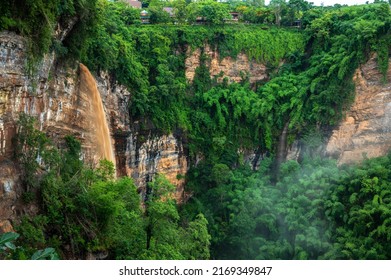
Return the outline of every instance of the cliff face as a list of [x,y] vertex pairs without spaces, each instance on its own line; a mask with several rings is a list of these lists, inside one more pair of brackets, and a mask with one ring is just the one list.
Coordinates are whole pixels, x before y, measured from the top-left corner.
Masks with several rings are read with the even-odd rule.
[[[12,157],[13,150],[12,141],[16,131],[16,122],[21,111],[38,119],[38,128],[60,145],[65,135],[72,135],[81,141],[84,159],[92,163],[97,163],[100,149],[97,144],[95,131],[101,127],[101,121],[92,116],[97,113],[91,95],[91,89],[95,86],[89,84],[91,79],[83,67],[71,69],[55,64],[53,55],[46,57],[33,78],[26,74],[26,46],[23,38],[11,33],[0,33],[0,232],[11,230],[9,221],[18,216],[17,201],[22,190],[19,183],[18,172]],[[142,193],[145,189],[146,183],[151,180],[156,173],[163,173],[177,188],[177,198],[181,199],[183,190],[183,180],[178,180],[176,175],[184,175],[187,169],[187,158],[180,138],[172,135],[155,135],[142,133],[135,129],[129,118],[128,110],[131,94],[123,87],[113,82],[107,74],[102,73],[96,79],[96,85],[101,97],[111,139],[111,144],[116,164],[117,176],[133,176]],[[138,146],[134,143],[143,143]]]
[[209,45],[206,45],[203,52],[199,49],[192,51],[188,49],[185,63],[186,69],[186,77],[189,81],[193,81],[196,68],[200,66],[200,60],[203,53],[206,57],[206,64],[210,71],[211,77],[218,76],[222,71],[223,75],[217,80],[221,81],[224,77],[228,78],[230,82],[239,82],[249,74],[249,82],[254,83],[260,81],[265,81],[268,79],[267,68],[266,66],[253,60],[249,60],[246,54],[240,53],[235,59],[228,57],[221,59],[217,51],[212,49]]
[[17,189],[15,186],[17,182],[16,170],[11,162],[0,162],[0,234],[5,232],[12,231],[12,227],[9,219],[13,218],[15,213],[15,207],[14,205],[16,201],[17,197]]
[[[176,186],[175,198],[179,202],[183,201],[185,195],[183,191],[184,183],[184,175],[186,174],[188,167],[188,162],[185,150],[179,136],[169,135],[154,135],[151,131],[147,135],[143,134],[133,134],[129,136],[127,149],[128,153],[127,160],[127,174],[132,177],[139,188],[145,189],[147,182],[151,181],[155,173],[164,174],[169,181]],[[145,139],[144,142],[140,142],[140,138]]]
[[374,55],[367,63],[359,67],[355,73],[354,80],[356,87],[355,100],[344,119],[337,128],[333,130],[332,135],[326,147],[326,154],[338,159],[339,164],[359,162],[366,158],[378,157],[386,154],[391,148],[391,60],[389,60],[389,66],[385,83],[383,78],[377,67],[376,58]]
[[[13,149],[12,140],[16,131],[16,123],[20,112],[36,117],[39,129],[60,145],[65,135],[72,135],[81,141],[84,160],[96,165],[102,153],[97,140],[96,130],[100,129],[100,121],[93,117],[96,113],[91,96],[91,88],[96,86],[89,84],[91,79],[83,67],[67,68],[56,63],[53,55],[46,56],[33,77],[28,76],[26,69],[26,43],[24,38],[11,33],[1,32],[0,37],[0,184],[0,226],[9,229],[7,221],[17,215],[16,202],[22,191],[18,179],[18,170],[12,158]],[[177,187],[176,199],[181,202],[184,198],[184,176],[188,168],[187,153],[180,134],[163,135],[151,129],[142,130],[129,119],[128,108],[131,98],[131,93],[111,79],[109,75],[102,72],[95,80],[102,101],[111,139],[111,148],[114,154],[117,176],[131,176],[143,194],[147,184],[158,173],[163,174]],[[236,59],[224,58],[221,62],[217,52],[206,46],[203,53],[209,57],[207,64],[213,77],[221,72],[231,81],[238,82],[246,75],[250,75],[250,82],[262,81],[268,78],[265,66],[249,60],[245,54],[239,54]],[[188,52],[186,63],[186,77],[190,80],[194,79],[195,70],[200,64],[201,51]]]

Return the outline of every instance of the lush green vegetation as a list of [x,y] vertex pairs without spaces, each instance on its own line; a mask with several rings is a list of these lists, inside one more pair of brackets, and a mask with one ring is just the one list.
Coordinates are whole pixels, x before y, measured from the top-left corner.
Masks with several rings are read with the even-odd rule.
[[[269,28],[263,29],[258,25],[198,26],[176,25],[157,25],[141,26],[128,20],[123,14],[130,9],[116,3],[99,2],[96,33],[86,42],[81,57],[82,61],[93,71],[107,70],[121,83],[127,86],[132,93],[131,116],[136,119],[152,120],[156,127],[164,131],[170,131],[179,128],[185,131],[191,140],[191,149],[199,147],[194,152],[208,154],[224,153],[215,150],[213,143],[205,143],[215,139],[216,144],[223,148],[226,141],[233,150],[247,145],[275,154],[282,159],[284,149],[296,135],[311,133],[313,127],[336,124],[342,115],[343,109],[350,105],[353,91],[352,75],[358,64],[365,61],[372,52],[378,52],[379,66],[383,73],[387,70],[390,18],[389,6],[383,4],[329,9],[310,8],[306,6],[300,10],[303,18],[307,18],[306,30]],[[208,57],[202,56],[202,65],[198,68],[194,82],[189,85],[185,77],[185,59],[190,49],[203,48],[207,44],[217,50],[222,58],[244,52],[251,58],[268,65],[272,79],[263,86],[255,89],[246,83],[246,73],[243,73],[243,83],[239,85],[218,84],[209,74],[206,66]],[[284,127],[288,135],[285,140],[280,138]],[[284,67],[277,67],[284,60]]]
[[271,68],[275,67],[291,52],[303,53],[305,43],[302,34],[294,31],[278,29],[264,30],[255,26],[237,25],[226,27],[219,26],[155,25],[140,26],[136,24],[131,24],[124,12],[133,10],[125,6],[103,1],[99,2],[97,26],[94,34],[84,44],[80,59],[93,71],[107,70],[122,84],[126,85],[132,93],[131,115],[136,118],[150,118],[157,127],[163,130],[172,130],[177,127],[190,130],[188,106],[181,106],[188,103],[192,97],[187,94],[190,86],[187,82],[185,76],[185,60],[187,48],[194,50],[203,46],[207,43],[218,50],[222,58],[228,56],[236,57],[238,53],[243,52],[247,53],[249,57],[268,64]]
[[[2,3],[6,12],[1,18],[0,27],[17,31],[33,39],[43,37],[42,55],[52,46],[64,60],[78,59],[95,72],[106,71],[116,80],[127,87],[132,96],[129,112],[132,119],[163,132],[171,132],[179,129],[187,140],[192,163],[197,158],[203,159],[192,166],[186,177],[186,189],[193,196],[179,208],[169,194],[174,189],[161,175],[148,185],[145,196],[141,199],[132,181],[128,178],[114,179],[112,164],[104,162],[94,169],[80,161],[80,144],[70,136],[65,139],[61,149],[55,148],[44,134],[35,129],[33,121],[25,116],[20,116],[15,152],[23,173],[24,203],[39,203],[40,215],[23,218],[17,228],[21,236],[15,243],[24,251],[18,257],[25,258],[39,249],[54,248],[62,258],[85,258],[89,253],[115,259],[206,259],[210,258],[235,259],[390,259],[391,174],[389,169],[391,156],[366,161],[362,165],[338,167],[335,161],[317,158],[314,148],[322,144],[324,128],[337,124],[352,100],[354,91],[353,75],[359,64],[365,62],[374,52],[378,56],[378,66],[384,77],[388,69],[391,17],[389,6],[383,3],[353,7],[313,7],[305,1],[292,1],[274,1],[266,8],[261,1],[253,1],[251,5],[231,4],[230,8],[240,12],[242,21],[258,24],[226,24],[227,5],[211,1],[187,4],[183,1],[174,1],[175,23],[163,13],[161,2],[151,1],[149,9],[152,25],[142,25],[137,11],[122,3],[98,1],[89,8],[76,1],[54,1],[48,11],[34,1],[39,12],[31,15],[22,11],[12,17],[13,1]],[[204,52],[206,44],[218,51],[221,59],[227,56],[235,57],[242,52],[268,67],[270,79],[250,85],[248,73],[244,73],[241,83],[233,83],[210,76],[207,57]],[[34,18],[48,14],[48,23],[60,22],[89,11],[90,26],[78,24],[63,42],[58,42],[52,35],[55,27],[45,24],[44,35],[36,33]],[[195,49],[201,49],[200,65],[191,84],[185,78],[185,58]],[[286,147],[297,138],[307,146],[301,162],[284,162]],[[246,150],[253,150],[262,160],[258,171],[252,171],[243,158]],[[282,28],[277,26],[291,26],[296,19],[301,19],[301,28]],[[191,25],[198,16],[204,17],[205,25]]]
[[[24,169],[25,203],[38,203],[40,214],[34,217],[24,216],[16,227],[21,236],[15,244],[24,250],[17,250],[11,257],[24,258],[39,249],[50,247],[56,249],[61,258],[86,258],[90,253],[116,259],[209,259],[209,237],[207,230],[207,221],[201,213],[188,222],[179,224],[179,216],[176,204],[171,195],[173,187],[164,177],[158,176],[148,187],[147,197],[142,201],[132,180],[128,178],[113,179],[114,168],[111,162],[103,161],[95,168],[88,167],[80,160],[81,144],[71,136],[65,137],[62,149],[55,148],[44,134],[34,128],[34,120],[21,114],[16,141],[17,150],[29,156],[19,158],[19,163]],[[37,139],[46,145],[36,145]]]
[[[14,241],[18,239],[21,236],[17,233],[13,232],[8,232],[0,235],[0,259],[26,259],[25,248],[19,246],[15,246]],[[55,248],[47,248],[40,250],[36,251],[31,257],[32,260],[58,260],[58,256],[54,249]]]
[[44,135],[33,128],[31,119],[23,116],[19,131],[18,143],[24,150],[42,157],[42,161],[35,167],[42,171],[35,174],[36,185],[31,187],[29,191],[39,203],[40,215],[32,217],[25,216],[16,228],[22,237],[15,241],[16,236],[1,236],[3,257],[12,258],[56,258],[54,248],[62,258],[86,258],[87,254],[118,259],[206,259],[210,257],[224,259],[390,259],[391,205],[391,153],[386,157],[364,161],[362,165],[337,167],[336,161],[307,156],[300,164],[292,160],[281,165],[278,183],[272,181],[272,159],[264,159],[258,171],[252,171],[247,164],[234,168],[222,163],[209,164],[205,162],[190,170],[188,176],[188,186],[193,193],[192,198],[178,209],[170,195],[173,187],[164,177],[159,176],[148,186],[144,206],[140,209],[140,198],[132,181],[127,178],[114,180],[112,176],[113,168],[111,162],[102,162],[98,168],[92,169],[85,166],[80,159],[80,144],[71,137],[65,139],[64,148],[59,150],[51,146],[49,140],[38,150],[19,139],[28,139],[30,135],[39,135],[41,139],[46,139]]
[[245,166],[232,170],[227,166],[220,163],[212,166],[200,165],[189,172],[189,186],[194,192],[193,198],[183,207],[183,213],[190,217],[201,210],[208,220],[212,241],[211,253],[214,258],[231,259],[390,259],[389,243],[390,237],[391,194],[390,171],[388,167],[391,162],[391,154],[387,157],[365,161],[362,165],[337,167],[335,161],[316,158],[306,158],[300,163],[290,161],[282,164],[280,180],[276,184],[272,183],[270,174],[271,160],[265,160],[257,173]]

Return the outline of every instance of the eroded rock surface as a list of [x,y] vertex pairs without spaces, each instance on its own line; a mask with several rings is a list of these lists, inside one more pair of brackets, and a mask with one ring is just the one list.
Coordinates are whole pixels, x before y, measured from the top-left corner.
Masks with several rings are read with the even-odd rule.
[[346,116],[339,126],[334,130],[326,148],[326,154],[338,159],[339,164],[359,162],[366,158],[378,157],[387,154],[391,147],[391,61],[389,61],[389,67],[385,82],[377,67],[376,57],[374,55],[367,63],[359,67],[355,73],[354,80],[356,87],[355,100],[349,111],[346,112]]
[[[268,79],[267,68],[266,66],[253,60],[249,60],[247,55],[241,52],[235,59],[228,57],[221,59],[217,51],[212,49],[209,45],[206,45],[202,53],[207,56],[206,64],[210,71],[211,77],[218,76],[222,73],[224,74],[217,80],[221,81],[226,76],[230,82],[239,82],[249,74],[249,82],[252,84],[259,81],[265,81]],[[187,53],[187,57],[185,62],[186,70],[186,77],[189,81],[193,81],[195,74],[196,68],[200,66],[201,56],[202,52],[199,48],[193,51],[190,48]]]
[[[12,139],[16,132],[16,123],[21,112],[34,116],[37,120],[37,127],[53,140],[60,146],[66,135],[72,135],[82,142],[83,159],[93,164],[97,163],[97,147],[92,130],[96,129],[95,118],[90,118],[94,113],[90,96],[78,67],[68,68],[54,63],[54,56],[46,56],[33,78],[26,74],[26,46],[23,37],[11,33],[1,32],[0,37],[0,223],[13,218],[15,205],[21,190],[18,180],[18,171],[13,161],[13,146]],[[109,127],[116,164],[117,176],[132,176],[142,192],[149,180],[159,173],[165,175],[177,188],[176,198],[182,197],[183,187],[183,179],[177,179],[187,171],[187,158],[180,138],[169,135],[158,135],[139,130],[130,120],[128,110],[131,99],[131,93],[111,79],[107,73],[102,72],[95,77]],[[139,146],[134,143],[144,143]],[[12,191],[8,192],[11,187]]]

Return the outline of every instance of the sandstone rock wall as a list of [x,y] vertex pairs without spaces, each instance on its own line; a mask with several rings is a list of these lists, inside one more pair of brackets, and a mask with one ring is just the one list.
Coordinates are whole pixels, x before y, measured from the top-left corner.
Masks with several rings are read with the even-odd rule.
[[[149,134],[145,136],[140,134],[130,135],[128,139],[127,173],[134,179],[139,188],[145,189],[147,182],[151,181],[153,176],[156,174],[164,174],[169,181],[176,186],[176,191],[175,196],[178,202],[183,201],[184,191],[183,193],[184,181],[184,175],[186,174],[188,167],[188,162],[185,150],[180,139],[172,134],[160,136]],[[140,137],[145,137],[146,141],[139,143]]]
[[[0,231],[10,231],[9,220],[14,219],[17,214],[15,209],[21,190],[18,178],[18,170],[13,161],[12,154],[13,150],[12,139],[16,131],[16,122],[21,111],[38,119],[38,128],[59,144],[65,135],[72,135],[81,141],[84,159],[95,164],[94,156],[96,149],[94,140],[91,134],[91,129],[94,125],[90,116],[94,113],[91,108],[91,101],[85,90],[80,90],[80,80],[78,67],[68,68],[54,63],[54,56],[47,56],[38,68],[37,74],[32,78],[26,74],[26,46],[23,38],[14,34],[1,32],[0,37]],[[180,198],[183,191],[183,180],[178,180],[176,175],[185,173],[187,169],[187,158],[181,140],[171,135],[147,135],[138,131],[129,119],[128,108],[132,95],[123,87],[112,81],[107,73],[101,73],[96,79],[108,122],[115,155],[118,176],[133,176],[141,191],[146,187],[146,181],[151,180],[156,173],[164,174],[177,188],[178,192],[176,196]],[[142,143],[140,147],[133,143]]]
[[[209,45],[206,45],[203,51],[208,58],[206,63],[210,71],[211,77],[218,76],[222,71],[223,76],[218,79],[220,81],[226,76],[230,82],[240,82],[243,76],[250,75],[249,83],[254,83],[258,81],[264,81],[268,79],[267,68],[266,66],[253,60],[249,60],[246,54],[240,53],[235,59],[228,57],[221,59],[217,51],[212,49]],[[200,66],[200,60],[202,52],[199,48],[193,51],[190,48],[187,52],[187,57],[185,62],[186,72],[186,77],[189,81],[193,81],[196,68]]]
[[376,57],[374,55],[367,63],[359,67],[354,76],[354,80],[356,87],[355,100],[344,119],[337,128],[333,130],[332,135],[326,147],[326,154],[338,159],[339,164],[359,162],[366,158],[378,157],[386,154],[391,148],[391,59],[389,62],[389,68],[385,82],[377,67]]
[[15,218],[16,212],[15,202],[16,202],[19,190],[17,187],[18,180],[17,171],[14,166],[12,162],[8,161],[0,161],[0,234],[6,232],[13,231],[13,228],[9,220]]

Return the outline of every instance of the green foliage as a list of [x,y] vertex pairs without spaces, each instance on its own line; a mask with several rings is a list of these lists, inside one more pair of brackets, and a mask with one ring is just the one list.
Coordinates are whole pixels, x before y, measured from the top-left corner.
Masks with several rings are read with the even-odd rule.
[[20,235],[16,233],[12,232],[7,232],[9,233],[5,233],[0,236],[0,245],[2,250],[11,249],[15,249],[15,247],[12,242],[16,240]]
[[201,211],[207,218],[211,235],[211,252],[213,258],[222,259],[389,259],[390,220],[390,178],[389,163],[391,156],[382,158],[369,160],[360,166],[338,167],[334,161],[306,158],[301,164],[291,161],[281,165],[280,180],[273,186],[270,181],[268,168],[253,172],[245,168],[221,173],[222,178],[213,179],[216,168],[226,170],[222,165],[211,169],[201,165],[189,173],[189,186],[195,195],[188,204],[184,206],[183,213],[187,215]]
[[242,14],[242,21],[247,22],[259,24],[270,24],[275,22],[275,16],[271,9],[264,7],[254,7],[240,6],[236,8],[237,11]]
[[208,222],[203,214],[198,214],[194,220],[190,222],[188,226],[183,234],[183,239],[182,243],[184,248],[183,249],[184,253],[183,254],[185,259],[192,260],[208,260],[210,257],[210,241],[211,237],[208,232],[207,226]]
[[[174,5],[178,25],[172,25],[160,2],[150,3],[151,22],[167,24],[141,26],[137,11],[120,2],[98,1],[51,1],[44,6],[42,1],[29,0],[20,7],[11,1],[2,1],[0,27],[16,31],[31,38],[31,49],[38,57],[48,52],[50,45],[60,55],[79,59],[95,72],[106,71],[132,94],[129,109],[131,119],[166,133],[180,131],[188,141],[191,160],[197,161],[186,176],[187,186],[192,196],[187,204],[178,208],[172,196],[173,186],[160,175],[149,183],[145,194],[139,195],[133,181],[123,178],[115,181],[113,164],[103,161],[97,169],[88,168],[80,159],[81,144],[71,136],[66,137],[61,149],[54,148],[47,137],[35,128],[35,121],[22,114],[18,122],[15,154],[22,171],[25,203],[32,203],[35,197],[39,203],[40,215],[22,219],[18,229],[22,235],[20,259],[39,249],[34,258],[50,258],[53,250],[45,250],[46,246],[54,247],[64,258],[79,258],[95,253],[117,259],[205,259],[211,258],[233,259],[361,259],[388,259],[390,238],[390,157],[367,161],[362,166],[337,168],[335,161],[317,159],[313,151],[322,143],[324,126],[336,125],[352,99],[354,87],[352,76],[358,66],[376,52],[380,72],[387,77],[391,20],[389,7],[385,3],[352,7],[314,8],[305,1],[273,1],[268,8],[261,3],[234,6],[241,14],[241,21],[289,26],[297,19],[301,19],[303,30],[249,24],[223,25],[228,15],[228,5],[211,1],[187,4],[177,0]],[[240,83],[217,82],[224,74],[210,77],[208,57],[205,52],[206,45],[219,53],[219,58],[234,57],[241,53],[267,66],[269,79],[261,85],[249,85],[246,72]],[[280,166],[276,177],[271,170],[274,153],[278,160],[296,136],[301,135],[310,152],[300,163],[288,162]],[[200,48],[200,63],[192,83],[188,82],[185,74],[187,55]],[[79,21],[63,43],[54,38],[55,22],[64,27],[75,16]],[[262,160],[258,173],[243,165],[245,155],[254,150]],[[201,16],[209,26],[187,26]],[[7,250],[14,245],[8,242]]]
[[[0,235],[0,260],[4,257],[7,259],[15,259],[16,256],[18,260],[19,259],[25,259],[25,248],[19,246],[13,245],[20,236],[20,234],[12,232],[8,232]],[[59,260],[58,255],[53,248],[44,248],[46,249],[37,251],[32,255],[31,260],[42,260],[46,259],[55,260]]]
[[[80,58],[92,71],[107,70],[115,78],[132,92],[132,101],[130,105],[131,116],[136,119],[151,119],[156,127],[164,131],[172,131],[177,127],[187,130],[191,128],[189,104],[188,85],[185,75],[185,62],[187,46],[192,49],[204,47],[206,43],[218,49],[221,58],[228,56],[234,57],[241,52],[247,53],[249,58],[275,66],[291,52],[295,51],[302,52],[304,48],[303,38],[300,33],[283,30],[263,30],[253,26],[237,26],[223,27],[214,25],[208,29],[203,26],[171,26],[167,25],[137,26],[127,23],[123,14],[127,8],[121,4],[103,1],[98,3],[97,12],[97,25],[85,47],[85,51]],[[210,77],[204,63],[197,71],[194,87],[197,92],[207,91]],[[228,7],[215,2],[208,3],[205,7],[213,7],[205,10],[213,14],[218,11],[217,7]],[[161,10],[160,3],[155,9]]]
[[335,185],[332,189],[330,198],[326,203],[326,213],[334,223],[333,240],[333,250],[325,256],[329,258],[354,259],[390,259],[390,254],[389,241],[391,237],[390,232],[391,205],[390,176],[389,166],[391,157],[390,156],[366,161],[360,166],[357,167],[345,168],[349,175],[344,177],[341,181],[341,185]]
[[389,65],[388,61],[389,59],[389,53],[390,39],[390,35],[389,35],[379,40],[377,46],[375,47],[377,54],[377,59],[378,67],[380,71],[383,75],[384,81],[386,78]]
[[290,53],[297,52],[303,52],[304,48],[304,41],[301,33],[274,28],[266,30],[261,29],[255,26],[249,26],[247,32],[233,32],[228,29],[227,31],[219,35],[217,43],[219,52],[222,57],[230,55],[234,57],[241,52],[246,53],[250,59],[254,59],[267,65],[273,67],[277,67],[282,59],[286,58]]
[[172,0],[173,12],[175,16],[175,21],[180,24],[183,24],[187,22],[188,16],[188,12],[186,8],[187,5],[186,0],[174,0],[173,2]]
[[[195,96],[197,104],[197,109],[191,117],[192,127],[193,152],[201,152],[205,153],[207,158],[212,162],[226,155],[236,154],[235,151],[242,147],[250,147],[261,142],[261,125],[258,121],[260,114],[258,105],[259,101],[259,96],[250,89],[249,85],[232,84],[228,86],[216,86],[206,92],[197,92]],[[232,164],[231,161],[226,163]]]
[[180,218],[174,199],[170,197],[174,187],[163,177],[159,175],[150,183],[147,189],[145,204],[146,208],[145,215],[146,245],[146,249],[142,255],[142,258],[149,259],[209,259],[209,241],[210,237],[207,231],[207,222],[202,215],[197,216],[195,220],[190,222],[187,228],[180,228],[178,222]]
[[47,260],[45,259],[54,260],[58,260],[58,256],[55,251],[54,248],[45,248],[47,249],[37,251],[37,252],[32,255],[31,259],[34,260]]
[[390,13],[388,8],[384,10],[384,5],[375,5],[371,6],[347,7],[342,9],[330,10],[320,17],[313,20],[307,30],[314,40],[313,47],[316,52],[309,60],[310,66],[306,73],[312,81],[310,88],[311,94],[308,101],[309,105],[314,109],[307,114],[312,119],[316,119],[333,124],[340,118],[343,109],[349,102],[353,86],[351,80],[354,71],[360,63],[364,62],[370,54],[371,51],[375,51],[387,35],[388,29],[390,22]]
[[12,258],[13,253],[17,250],[17,248],[14,243],[18,238],[20,236],[18,233],[12,232],[6,232],[8,233],[1,234],[0,237],[0,260]]
[[161,23],[166,24],[170,22],[171,22],[171,18],[168,12],[164,11],[163,9],[164,5],[165,7],[164,2],[158,1],[151,1],[149,4],[148,8],[149,16],[149,20],[151,24]]
[[35,177],[35,173],[41,166],[41,160],[45,158],[49,159],[52,155],[51,150],[45,148],[49,145],[49,140],[46,135],[35,128],[36,124],[35,119],[21,112],[17,125],[16,137],[13,139],[15,148],[14,153],[15,159],[18,161],[22,168],[22,182],[27,192],[34,191],[37,187],[38,182]]
[[47,225],[47,216],[38,215],[30,218],[27,216],[23,216],[21,220],[20,224],[17,225],[16,229],[21,235],[19,241],[23,246],[27,254],[32,254],[37,249],[44,248],[46,247],[45,228]]
[[91,209],[94,209],[93,218],[96,222],[96,227],[101,233],[99,239],[90,243],[89,250],[98,252],[108,250],[110,258],[121,259],[129,258],[133,259],[137,259],[143,247],[144,240],[143,235],[143,223],[141,215],[140,200],[134,183],[128,178],[122,178],[116,181],[99,181],[91,185],[86,199],[90,204]]
[[[211,24],[223,24],[225,19],[230,18],[229,9],[230,8],[226,5],[220,5],[222,4],[217,2],[211,1],[207,1],[205,2],[201,2],[198,7],[199,11],[198,15],[202,17],[205,21],[206,23]],[[189,5],[189,8],[191,8],[191,5]]]
[[[58,157],[53,157],[48,160],[43,159],[40,164],[43,168],[42,172],[31,171],[31,179],[37,182],[35,186],[37,195],[35,202],[39,205],[40,214],[32,217],[24,217],[16,228],[23,236],[18,242],[20,250],[7,254],[6,258],[26,258],[26,256],[33,255],[32,259],[57,259],[57,251],[62,258],[72,259],[77,258],[86,258],[87,254],[102,255],[111,259],[176,259],[209,258],[209,236],[207,230],[207,222],[201,215],[182,228],[178,222],[180,218],[172,194],[174,188],[163,176],[157,176],[148,187],[143,210],[137,189],[132,180],[128,178],[114,179],[114,168],[112,163],[104,160],[96,169],[88,168],[80,159],[81,145],[73,136],[66,136],[62,148],[57,150],[49,144],[40,148],[42,154],[55,150]],[[41,134],[33,126],[33,120],[24,115],[16,139],[25,146],[27,141]],[[1,239],[7,248],[14,248],[7,238]]]

